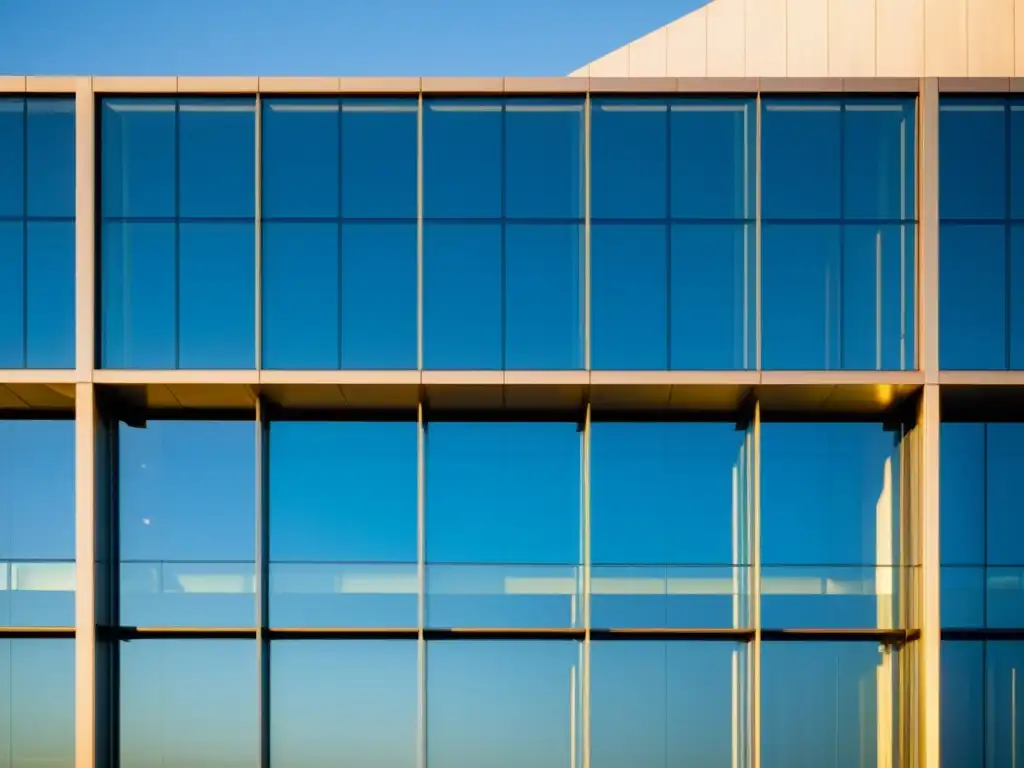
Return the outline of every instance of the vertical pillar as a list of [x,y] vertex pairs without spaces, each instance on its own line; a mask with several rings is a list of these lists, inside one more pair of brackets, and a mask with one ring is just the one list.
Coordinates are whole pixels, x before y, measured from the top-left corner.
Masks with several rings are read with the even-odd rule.
[[750,679],[749,683],[750,719],[750,733],[752,745],[751,768],[761,768],[761,652],[762,640],[761,607],[762,576],[761,569],[761,496],[760,489],[761,437],[761,410],[759,402],[755,402],[754,411],[751,458],[752,509],[751,540],[751,619],[754,630],[754,637],[750,646]]
[[424,302],[424,184],[424,158],[423,143],[424,103],[422,89],[422,80],[420,80],[420,92],[418,96],[417,129],[417,366],[421,371],[424,366],[424,336],[423,332],[424,320],[423,306]]
[[426,426],[423,415],[423,405],[420,401],[418,409],[417,450],[417,556],[418,626],[417,647],[418,671],[418,717],[417,768],[426,768],[426,716],[426,646],[424,634],[425,613],[425,472]]
[[258,716],[260,739],[260,767],[267,768],[270,764],[270,658],[271,650],[269,638],[269,573],[268,478],[269,425],[266,418],[265,405],[262,398],[257,398],[255,416],[255,503],[254,518],[256,546],[254,576],[257,672],[258,678]]
[[254,355],[255,367],[257,371],[262,369],[262,241],[261,233],[262,207],[262,105],[259,91],[255,94],[254,117],[254,225],[255,229],[254,246],[254,263],[255,287],[254,306],[255,310],[254,323]]
[[96,120],[92,77],[82,77],[76,79],[76,130],[75,137],[76,197],[75,222],[76,264],[75,316],[76,328],[76,382],[91,382],[95,359],[95,312],[94,287],[96,282],[94,248],[95,238],[95,193],[96,189],[95,168],[96,145],[94,136]]
[[591,495],[590,451],[591,429],[591,404],[587,403],[584,419],[581,451],[582,509],[582,592],[581,596],[584,633],[581,659],[580,709],[582,748],[582,768],[590,768],[591,762],[590,692],[591,624],[591,532],[590,517]]

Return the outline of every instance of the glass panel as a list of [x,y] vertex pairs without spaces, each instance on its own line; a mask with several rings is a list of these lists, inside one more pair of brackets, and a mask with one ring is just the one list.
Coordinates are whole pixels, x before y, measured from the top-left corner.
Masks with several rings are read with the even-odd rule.
[[262,229],[262,323],[263,367],[271,369],[337,369],[339,365],[339,227],[335,222],[301,223],[264,222]]
[[668,215],[669,169],[669,108],[667,102],[654,99],[632,100],[609,98],[593,98],[592,103],[591,126],[591,216],[595,219],[662,219]]
[[501,102],[493,99],[430,100],[424,103],[423,128],[424,176],[424,215],[428,218],[498,218],[503,214],[502,174],[503,159],[502,155],[503,115]]
[[120,765],[124,768],[147,768],[154,765],[173,765],[188,768],[203,766],[257,767],[260,744],[256,643],[252,641],[219,639],[207,640],[188,639],[184,640],[146,640],[120,644]]
[[944,219],[1001,219],[1007,214],[1007,169],[1009,158],[1007,147],[1008,121],[1005,102],[993,99],[963,99],[944,97],[941,102],[939,120],[939,148],[940,162],[939,185],[942,190],[940,197],[940,216]]
[[701,219],[747,219],[753,217],[754,173],[754,132],[756,116],[752,112],[753,102],[749,100],[688,100],[683,103],[672,103],[670,114],[671,146],[671,215],[676,218]]
[[426,225],[424,235],[424,285],[423,289],[424,341],[424,367],[435,369],[502,369],[502,229],[500,225],[484,224],[432,224]]
[[0,97],[0,167],[6,170],[0,176],[0,217],[22,217],[25,213],[24,187],[25,155],[25,100],[21,98]]
[[101,143],[102,184],[102,216],[107,217],[173,217],[176,213],[176,126],[177,120],[175,99],[103,99],[102,106]]
[[268,99],[262,105],[261,142],[262,159],[261,214],[264,219],[288,217],[336,218],[339,214],[340,110],[337,99]]
[[417,214],[417,163],[418,107],[415,99],[352,99],[342,99],[341,128],[341,150],[342,216],[350,218],[415,218]]
[[986,626],[986,569],[982,567],[955,566],[942,568],[940,579],[941,621],[943,628],[980,628]]
[[505,367],[509,369],[578,369],[583,367],[584,324],[583,309],[584,274],[583,227],[577,224],[508,224],[505,233]]
[[842,228],[838,225],[766,225],[762,235],[762,364],[765,369],[813,370],[842,368],[840,320],[841,310],[842,265],[841,248]]
[[[891,629],[904,626],[901,599],[901,568],[885,565],[869,567],[834,567],[815,566],[779,567],[765,566],[762,572],[761,595],[762,625],[769,628],[802,629],[861,629],[866,628]],[[907,569],[907,576],[914,575],[913,569]]]
[[1024,566],[1024,521],[1021,517],[1020,494],[1021,473],[1024,468],[1024,423],[991,423],[986,426],[986,440],[984,456],[986,471],[984,501],[986,509],[986,563],[991,566]]
[[35,767],[46,768],[72,768],[75,764],[75,667],[74,639],[0,639],[0,693],[0,725],[0,766],[7,768]]
[[346,369],[412,369],[417,367],[417,227],[415,223],[384,223],[378,224],[344,223],[342,227],[341,296],[341,364]]
[[594,642],[591,649],[591,763],[594,768],[626,768],[633,765],[654,768],[697,765],[712,768],[745,768],[751,764],[749,705],[749,663],[746,647],[727,642]]
[[180,305],[179,334],[179,367],[198,369],[230,369],[253,368],[255,364],[255,259],[254,228],[251,223],[203,223],[180,225],[179,241]]
[[179,214],[183,217],[229,217],[252,218],[255,208],[255,107],[252,99],[209,98],[181,100],[178,113],[179,169]]
[[754,348],[755,278],[753,226],[745,224],[677,224],[672,226],[670,275],[671,279],[671,368],[705,370],[745,369],[754,367]]
[[1006,228],[1000,225],[965,225],[945,224],[940,227],[939,320],[940,365],[944,369],[977,369],[998,370],[1007,368]]
[[511,218],[552,218],[581,219],[583,215],[584,187],[584,107],[582,99],[510,99],[506,104],[504,133],[505,201],[505,215]]
[[31,368],[70,369],[75,367],[75,222],[29,222],[27,226],[27,264],[26,283],[27,311],[26,315],[27,353],[26,365]]
[[102,363],[105,368],[168,369],[176,366],[176,332],[177,322],[176,299],[177,270],[176,265],[176,226],[171,223],[135,223],[105,222],[103,226],[101,266]]
[[871,642],[802,642],[798,643],[766,643],[762,648],[762,765],[766,768],[790,768],[797,765],[826,765],[838,768],[898,764],[898,660],[894,649]]
[[120,552],[122,568],[121,624],[149,626],[253,626],[255,608],[253,596],[255,537],[255,428],[252,422],[149,421],[144,429],[119,425]]
[[941,645],[941,748],[944,763],[952,766],[994,765],[985,761],[986,703],[985,678],[985,642],[943,641]]
[[940,476],[940,506],[942,510],[941,539],[941,559],[943,565],[983,565],[985,561],[986,538],[985,533],[985,490],[986,478],[985,443],[985,424],[942,423],[940,436],[941,465]]
[[73,218],[75,214],[75,100],[61,99],[27,99],[26,169],[27,213],[28,217],[56,217]]
[[1012,103],[1010,107],[1010,147],[1009,151],[1010,195],[1010,216],[1014,219],[1024,219],[1024,103]]
[[1024,297],[1024,246],[1024,227],[1014,224],[1009,229],[1010,246],[1008,254],[1008,283],[1006,293],[1009,306],[1009,312],[1007,333],[1009,338],[1009,367],[1013,370],[1024,370]]
[[[0,221],[0,368],[21,368],[25,366],[25,260],[24,221]],[[4,112],[0,112],[1,120]]]
[[669,320],[669,230],[662,225],[593,224],[591,238],[591,360],[593,369],[615,369],[665,370],[668,364],[669,346],[668,334]]
[[427,764],[434,768],[469,768],[485,765],[491,768],[566,768],[581,751],[578,719],[580,696],[580,644],[570,641],[434,641],[427,644]]
[[406,768],[416,764],[418,745],[418,674],[416,642],[388,640],[382,641],[351,640],[323,641],[274,641],[271,652],[270,744],[272,764],[297,767],[332,766],[339,768]]
[[843,115],[843,213],[847,219],[901,220],[914,218],[915,178],[915,100],[883,98],[851,101],[846,104]]
[[[763,100],[761,128],[762,154],[762,215],[764,219],[839,219],[842,214],[842,112],[840,103],[820,100],[791,100],[767,98]],[[801,270],[792,269],[794,276]]]
[[357,626],[388,627],[415,626],[417,622],[417,424],[413,422],[271,422],[270,433],[269,491],[272,571],[271,620],[272,626]]

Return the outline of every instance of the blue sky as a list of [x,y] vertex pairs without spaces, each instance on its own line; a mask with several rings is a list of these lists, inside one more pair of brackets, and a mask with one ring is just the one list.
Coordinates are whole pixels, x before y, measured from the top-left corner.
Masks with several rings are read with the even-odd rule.
[[518,0],[506,3],[495,0],[282,0],[9,0],[0,3],[0,74],[464,75],[562,75],[704,4],[704,0]]

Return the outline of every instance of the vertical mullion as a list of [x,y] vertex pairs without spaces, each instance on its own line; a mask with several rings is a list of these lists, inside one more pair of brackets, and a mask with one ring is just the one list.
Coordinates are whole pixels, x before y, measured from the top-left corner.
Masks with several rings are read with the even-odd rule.
[[173,160],[174,170],[174,252],[174,320],[175,324],[173,368],[177,370],[180,366],[180,332],[181,328],[180,313],[180,180],[180,120],[181,108],[180,99],[176,99],[174,103],[174,155]]
[[256,465],[255,492],[255,574],[257,665],[259,700],[258,711],[261,768],[267,768],[270,764],[270,658],[269,632],[269,533],[268,484],[269,426],[266,421],[266,409],[262,397],[256,399],[255,430],[255,461]]
[[761,406],[758,400],[754,406],[752,445],[752,491],[751,578],[752,594],[751,607],[754,636],[751,645],[751,655],[750,664],[751,672],[750,689],[751,715],[750,732],[752,755],[752,768],[761,768],[761,661],[762,639],[761,604],[761,492],[760,488],[761,444]]
[[337,120],[336,125],[338,158],[336,171],[337,175],[337,203],[336,258],[337,280],[336,292],[337,312],[337,350],[337,367],[340,371],[343,367],[342,326],[343,308],[342,304],[343,288],[342,248],[343,228],[343,202],[342,198],[344,191],[341,184],[343,159],[342,155],[343,147],[342,139],[344,99],[338,99],[337,104]]
[[588,402],[585,413],[581,451],[582,469],[582,553],[583,557],[582,598],[584,635],[582,653],[580,717],[582,721],[582,768],[590,768],[591,762],[590,693],[591,621],[591,563],[592,559],[591,546],[591,473],[590,468],[592,415],[591,406]]
[[28,271],[29,267],[28,250],[29,229],[28,224],[29,211],[28,206],[28,192],[29,120],[28,122],[29,102],[27,98],[22,103],[22,146],[23,150],[22,163],[22,274],[22,319],[22,356],[21,363],[22,367],[28,368]]
[[[96,171],[96,106],[92,78],[80,78],[78,82],[75,106],[76,140],[75,149],[76,186],[75,229],[75,271],[76,277],[75,300],[75,357],[76,379],[80,381],[91,381],[96,362],[95,293],[96,283],[95,234],[96,194],[99,187]],[[26,163],[27,159],[27,140],[26,136]]]
[[584,187],[583,191],[584,203],[584,238],[583,271],[583,361],[585,371],[591,369],[591,146],[591,130],[592,122],[591,117],[592,103],[591,94],[588,88],[585,96],[584,109],[584,146],[583,153]]
[[262,104],[260,95],[258,91],[255,96],[254,115],[254,224],[255,231],[254,248],[255,275],[254,328],[254,366],[257,371],[262,368]]
[[424,120],[424,103],[422,85],[418,97],[417,120],[417,369],[422,370],[424,366],[424,314],[423,310],[424,298]]
[[755,225],[755,262],[754,266],[755,288],[754,295],[755,311],[755,370],[762,370],[762,182],[762,96],[759,89],[755,101],[756,114],[755,123],[754,203]]
[[417,711],[418,726],[417,743],[417,768],[426,768],[426,647],[424,635],[425,611],[425,472],[426,426],[423,415],[423,405],[421,401],[418,405],[417,432],[417,614],[417,629],[418,700]]

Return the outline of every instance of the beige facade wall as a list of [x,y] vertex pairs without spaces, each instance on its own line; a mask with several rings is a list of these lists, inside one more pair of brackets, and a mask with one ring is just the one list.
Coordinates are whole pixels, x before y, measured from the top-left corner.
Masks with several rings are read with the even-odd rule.
[[714,0],[707,5],[578,69],[572,75],[598,77],[660,77],[1005,77],[1024,76],[1024,0]]

